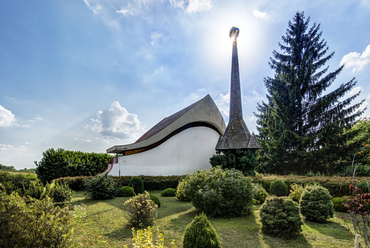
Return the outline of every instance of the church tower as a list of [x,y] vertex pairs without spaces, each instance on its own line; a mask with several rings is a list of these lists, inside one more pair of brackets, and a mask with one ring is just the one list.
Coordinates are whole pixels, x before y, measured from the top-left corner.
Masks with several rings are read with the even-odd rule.
[[232,60],[231,77],[230,100],[229,118],[229,122],[224,135],[220,137],[218,142],[216,146],[216,151],[221,152],[224,150],[247,149],[257,149],[261,148],[253,132],[251,135],[243,119],[242,111],[241,94],[240,80],[239,73],[238,56],[237,49],[237,38],[239,34],[239,29],[235,27],[232,27],[229,34],[232,39],[233,37]]

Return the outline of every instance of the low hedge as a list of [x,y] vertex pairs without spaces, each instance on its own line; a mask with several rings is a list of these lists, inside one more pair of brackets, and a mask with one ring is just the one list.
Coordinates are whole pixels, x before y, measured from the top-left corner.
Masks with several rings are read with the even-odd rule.
[[329,176],[317,176],[309,177],[305,176],[289,175],[259,175],[253,178],[253,182],[261,184],[266,190],[270,194],[270,186],[273,181],[277,180],[281,180],[285,182],[291,190],[291,185],[295,183],[303,186],[311,183],[315,182],[329,190],[330,194],[334,197],[339,197],[344,196],[351,195],[350,188],[349,186],[353,183],[356,185],[364,181],[370,181],[370,178],[366,177],[355,177],[354,179],[351,177]]
[[[176,188],[179,182],[184,176],[142,176],[138,176],[143,179],[144,183],[145,190],[163,190],[167,188]],[[59,178],[52,181],[57,182],[63,183],[68,185],[72,190],[77,191],[85,190],[84,185],[85,181],[91,179],[93,176],[80,176],[76,177],[67,177]],[[113,179],[117,181],[120,186],[128,186],[130,179],[134,176],[124,176],[120,177],[113,177]]]

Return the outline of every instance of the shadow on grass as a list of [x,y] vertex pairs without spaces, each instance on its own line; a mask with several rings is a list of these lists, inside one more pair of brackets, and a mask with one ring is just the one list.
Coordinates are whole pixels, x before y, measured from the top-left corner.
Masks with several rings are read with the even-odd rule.
[[329,236],[335,239],[344,240],[351,240],[354,238],[348,234],[350,233],[348,232],[346,227],[345,227],[339,223],[330,220],[326,223],[317,223],[305,220],[304,223],[309,227],[321,233],[322,235]]
[[261,243],[262,243],[266,246],[272,248],[291,247],[298,248],[311,248],[313,247],[302,234],[298,236],[291,239],[283,239],[276,237],[272,237],[265,234],[262,234],[262,239]]
[[[105,236],[110,239],[119,240],[117,241],[122,241],[131,240],[132,238],[132,228],[128,223],[121,228],[114,230],[114,231],[104,235]],[[136,228],[135,230],[137,230]]]

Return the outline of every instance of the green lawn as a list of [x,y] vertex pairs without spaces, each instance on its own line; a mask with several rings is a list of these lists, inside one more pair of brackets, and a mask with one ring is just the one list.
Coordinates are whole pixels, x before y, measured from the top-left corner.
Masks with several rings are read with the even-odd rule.
[[[260,206],[253,206],[253,213],[245,217],[237,218],[208,218],[217,231],[223,248],[232,247],[238,248],[251,247],[274,247],[278,248],[285,247],[323,247],[327,248],[332,247],[354,247],[354,238],[346,231],[347,227],[342,219],[338,218],[340,213],[335,213],[335,217],[325,224],[319,224],[307,221],[304,222],[302,235],[292,240],[285,240],[270,237],[261,233],[261,224],[259,220],[259,210]],[[123,247],[124,244],[130,245],[132,242],[131,228],[125,218],[123,203],[129,198],[121,197],[117,197],[111,200],[97,201],[85,198],[84,192],[75,192],[72,204],[74,205],[83,203],[87,206],[86,211],[86,218],[78,219],[75,229],[76,238],[81,247]],[[180,202],[174,197],[160,197],[160,191],[150,191],[150,193],[157,196],[161,202],[161,207],[157,210],[158,214],[154,226],[157,226],[164,235],[165,241],[169,244],[171,240],[175,241],[177,247],[182,247],[182,240],[185,228],[192,220],[196,214],[195,208],[189,203]]]

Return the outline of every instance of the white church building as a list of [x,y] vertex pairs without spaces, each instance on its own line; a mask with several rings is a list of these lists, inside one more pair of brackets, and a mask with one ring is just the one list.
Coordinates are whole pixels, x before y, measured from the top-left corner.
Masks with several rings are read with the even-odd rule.
[[202,99],[170,116],[165,118],[149,130],[134,143],[125,145],[118,145],[107,149],[107,153],[116,155],[108,165],[104,173],[114,176],[136,176],[140,175],[153,176],[184,175],[189,172],[210,168],[209,158],[216,153],[215,148],[220,137],[224,134],[226,127],[224,120],[219,110],[211,97],[208,95]]

